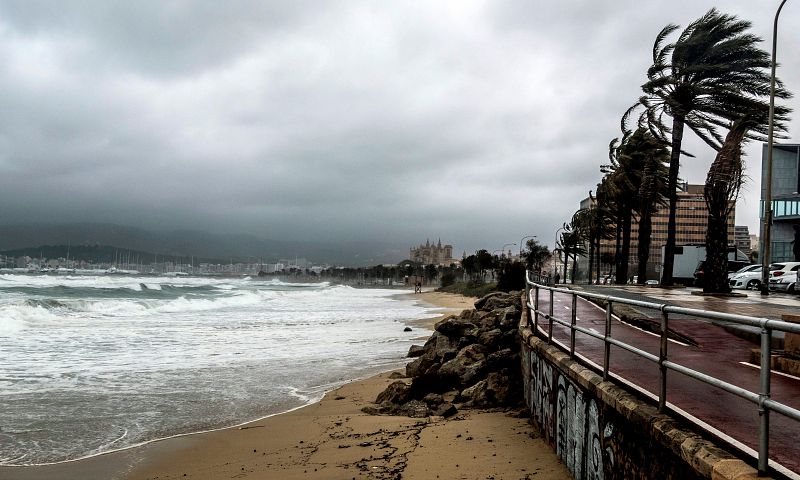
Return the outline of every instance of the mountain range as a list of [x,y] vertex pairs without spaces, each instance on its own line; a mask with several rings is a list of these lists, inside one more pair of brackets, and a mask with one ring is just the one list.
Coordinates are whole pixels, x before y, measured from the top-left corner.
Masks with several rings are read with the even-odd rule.
[[127,226],[105,223],[74,223],[55,225],[31,224],[0,225],[0,250],[9,250],[46,245],[106,245],[118,248],[157,253],[162,255],[211,258],[239,261],[263,259],[264,263],[282,259],[305,258],[313,262],[355,266],[397,263],[405,258],[405,249],[365,242],[342,245],[319,242],[291,242],[261,238],[247,234],[220,234],[194,230],[183,230],[158,232]]

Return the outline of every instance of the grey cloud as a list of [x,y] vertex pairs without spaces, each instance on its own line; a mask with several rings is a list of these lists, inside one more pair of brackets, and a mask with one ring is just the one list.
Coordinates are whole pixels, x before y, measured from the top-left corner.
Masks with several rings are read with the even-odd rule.
[[[711,6],[685,1],[676,4],[601,2],[384,2],[5,2],[0,5],[0,211],[0,222],[89,220],[158,228],[194,228],[251,233],[280,239],[371,240],[398,248],[433,235],[455,244],[457,251],[497,247],[531,233],[547,241],[600,179],[599,165],[606,162],[608,141],[619,135],[619,116],[637,98],[656,33],[667,22],[686,24]],[[683,177],[701,183],[714,153],[691,137],[686,145],[698,158],[684,160]],[[752,19],[762,37],[769,30],[771,14],[742,1],[732,4],[734,12]],[[754,224],[757,186],[745,191],[743,224]],[[760,176],[758,146],[750,145],[747,166],[756,186]],[[787,60],[780,73],[791,90],[800,70]],[[790,59],[800,46],[787,39],[783,58]],[[800,12],[786,11],[785,25],[800,17]]]

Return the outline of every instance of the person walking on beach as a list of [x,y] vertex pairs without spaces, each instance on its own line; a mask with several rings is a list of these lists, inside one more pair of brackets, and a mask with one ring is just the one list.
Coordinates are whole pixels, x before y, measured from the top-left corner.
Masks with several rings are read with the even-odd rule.
[[560,281],[560,274],[557,272],[556,272],[553,278],[554,280],[554,285],[559,283]]

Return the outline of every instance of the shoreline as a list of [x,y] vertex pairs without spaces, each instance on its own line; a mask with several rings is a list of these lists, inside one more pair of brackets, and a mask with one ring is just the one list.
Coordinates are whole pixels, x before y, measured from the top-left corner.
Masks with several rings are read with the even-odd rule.
[[[436,431],[452,428],[451,421],[416,419],[404,417],[372,416],[361,413],[361,407],[370,404],[378,393],[394,380],[387,371],[351,381],[330,390],[321,398],[291,409],[228,427],[173,436],[85,458],[45,465],[21,467],[0,467],[0,476],[10,480],[107,478],[112,479],[219,478],[223,477],[282,478],[389,478],[371,475],[381,468],[399,468],[407,474],[414,472],[409,453],[394,456],[377,455],[386,448],[387,440],[368,442],[354,440],[388,435],[416,451],[423,447],[421,434],[428,429]],[[475,298],[429,291],[422,294],[400,293],[404,298],[416,300],[443,310],[438,316],[408,321],[409,325],[432,330],[435,322],[447,315],[472,307]],[[515,425],[507,433],[530,427],[527,422],[507,417],[501,412],[464,411],[460,420],[479,426],[486,422],[510,422]],[[457,465],[448,477],[474,471],[474,468],[460,470]],[[403,433],[417,431],[416,445]],[[435,468],[437,473],[445,471],[423,461],[421,469]],[[376,451],[368,458],[362,456],[368,447]],[[365,468],[365,461],[383,463]],[[543,453],[556,457],[545,444]],[[565,476],[537,476],[537,478],[569,478]],[[505,465],[496,465],[483,478]],[[496,437],[504,435],[491,429],[491,435]],[[463,458],[461,465],[467,466],[469,458]],[[512,478],[522,478],[522,474],[512,474]],[[454,447],[450,443],[442,453]],[[405,450],[391,447],[395,453]],[[527,449],[523,459],[531,454]],[[313,456],[308,454],[312,444]]]

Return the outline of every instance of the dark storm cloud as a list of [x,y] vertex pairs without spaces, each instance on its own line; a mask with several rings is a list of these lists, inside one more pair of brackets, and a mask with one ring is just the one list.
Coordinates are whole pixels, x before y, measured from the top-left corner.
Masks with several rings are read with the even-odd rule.
[[[607,161],[608,142],[619,133],[619,116],[637,98],[656,33],[668,22],[686,24],[712,6],[700,3],[624,2],[389,2],[25,2],[0,3],[0,214],[0,222],[92,220],[161,228],[170,226],[254,233],[280,239],[373,240],[402,246],[439,235],[458,250],[495,249],[530,233],[551,244],[554,229],[567,219],[600,178],[599,165]],[[714,152],[689,137],[686,145],[699,159],[685,161],[684,178],[701,183]],[[771,13],[741,1],[729,10],[752,20],[767,39]],[[740,223],[755,225],[758,187],[750,186],[742,203],[748,207]],[[790,90],[800,71],[789,64],[780,71]],[[750,176],[759,182],[758,155],[750,154]],[[784,54],[787,60],[798,47],[787,39]],[[787,10],[786,26],[800,16]]]

